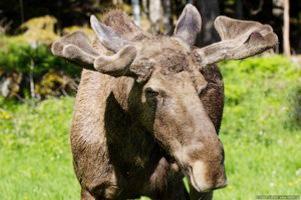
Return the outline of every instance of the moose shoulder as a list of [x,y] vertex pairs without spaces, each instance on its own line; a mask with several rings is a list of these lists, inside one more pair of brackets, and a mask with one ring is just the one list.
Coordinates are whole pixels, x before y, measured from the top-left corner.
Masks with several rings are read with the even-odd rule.
[[[121,199],[136,198],[143,195],[156,199],[212,199],[212,190],[226,186],[226,178],[224,166],[224,154],[223,147],[218,135],[223,109],[223,82],[220,72],[214,64],[225,59],[242,59],[262,52],[275,46],[277,38],[270,26],[250,21],[235,20],[220,15],[215,21],[215,27],[221,37],[221,41],[202,48],[193,47],[197,35],[201,30],[201,17],[196,8],[188,4],[181,15],[172,36],[152,36],[138,28],[123,12],[117,10],[109,12],[101,23],[91,15],[91,25],[97,37],[92,45],[83,32],[77,32],[63,37],[52,45],[52,53],[84,67],[77,95],[71,131],[71,141],[75,172],[82,188],[82,199]],[[185,189],[181,179],[186,175],[192,188],[189,195]]]

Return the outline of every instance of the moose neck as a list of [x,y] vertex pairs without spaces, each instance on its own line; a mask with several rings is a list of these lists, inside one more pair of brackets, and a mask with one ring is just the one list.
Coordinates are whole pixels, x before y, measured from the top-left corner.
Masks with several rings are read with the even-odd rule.
[[155,167],[153,163],[157,163],[162,156],[161,150],[149,132],[137,121],[135,116],[132,116],[129,112],[129,95],[136,95],[135,93],[137,88],[134,87],[134,81],[130,78],[120,78],[114,80],[115,87],[107,99],[106,109],[104,118],[109,154],[113,163],[117,166],[121,166],[119,172],[128,179],[145,178],[145,170],[150,171],[147,173],[151,174]]

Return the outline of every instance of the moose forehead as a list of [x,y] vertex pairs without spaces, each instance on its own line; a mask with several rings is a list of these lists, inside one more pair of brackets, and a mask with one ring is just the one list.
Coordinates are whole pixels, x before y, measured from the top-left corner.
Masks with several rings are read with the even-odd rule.
[[190,53],[190,49],[187,45],[183,44],[175,38],[170,37],[158,36],[160,37],[148,38],[140,41],[136,44],[138,52],[139,52],[136,59],[136,63],[140,63],[144,65],[147,64],[154,68],[160,69],[163,74],[176,73],[188,69],[191,58]]

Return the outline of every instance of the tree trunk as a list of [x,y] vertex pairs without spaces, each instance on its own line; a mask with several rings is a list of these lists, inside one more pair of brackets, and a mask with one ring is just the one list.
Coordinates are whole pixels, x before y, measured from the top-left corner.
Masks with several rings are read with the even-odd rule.
[[24,23],[24,7],[23,4],[24,6],[23,0],[19,0],[20,8],[21,24],[22,23]]
[[143,12],[148,15],[149,11],[149,6],[148,8],[149,3],[148,0],[142,0],[142,4]]
[[286,56],[290,56],[290,49],[289,32],[290,21],[289,14],[289,0],[284,0],[284,14],[283,19],[284,23],[283,26],[283,47],[284,53]]
[[171,0],[163,0],[162,2],[163,6],[163,10],[164,12],[163,17],[164,33],[168,34],[171,33],[173,25],[171,6]]
[[149,17],[151,24],[151,31],[152,33],[156,33],[160,32],[160,21],[162,18],[162,13],[161,0],[153,0],[149,2]]
[[219,6],[219,1],[217,0],[196,0],[196,5],[202,16],[202,30],[200,36],[198,37],[197,44],[199,46],[204,46],[210,44],[219,40],[219,37],[214,27],[214,21],[216,17],[220,15]]
[[236,6],[235,4],[236,8],[235,11],[236,9],[236,18],[241,19],[243,19],[243,7],[242,0],[236,0]]
[[113,1],[113,5],[123,4],[123,0],[113,0],[112,3]]
[[133,13],[134,21],[136,25],[140,26],[140,5],[139,0],[131,0],[132,4]]

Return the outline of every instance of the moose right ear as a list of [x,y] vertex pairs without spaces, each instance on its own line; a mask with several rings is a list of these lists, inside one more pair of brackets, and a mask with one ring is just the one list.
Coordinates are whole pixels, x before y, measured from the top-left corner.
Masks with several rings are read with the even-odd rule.
[[194,46],[197,35],[201,30],[202,24],[202,20],[197,8],[190,4],[187,4],[177,22],[174,33],[174,36],[179,38],[185,42],[190,46]]

